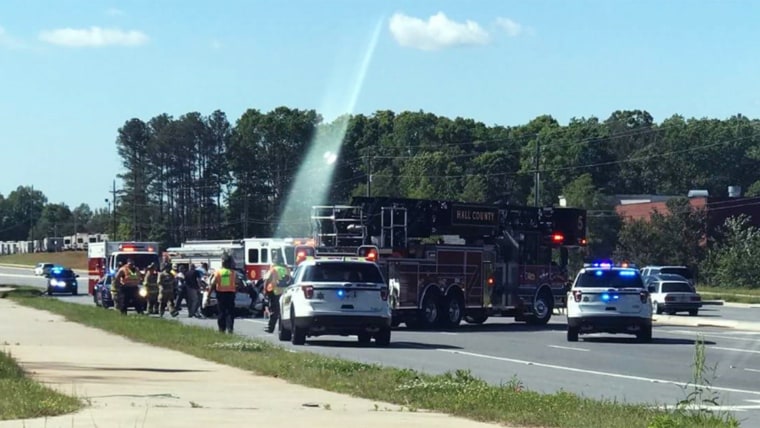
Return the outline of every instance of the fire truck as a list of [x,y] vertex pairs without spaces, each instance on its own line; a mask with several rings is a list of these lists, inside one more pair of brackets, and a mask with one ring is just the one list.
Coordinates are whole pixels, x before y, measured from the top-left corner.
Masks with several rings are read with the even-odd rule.
[[104,242],[90,243],[88,246],[88,265],[89,277],[88,292],[91,296],[96,283],[107,273],[115,273],[120,263],[125,263],[129,258],[133,259],[136,267],[142,272],[152,263],[159,265],[159,242],[110,241],[102,241]]
[[313,206],[311,216],[314,246],[303,245],[296,248],[298,260],[309,256],[318,258],[354,254],[379,263],[389,284],[389,298],[393,311],[393,325],[403,323],[412,328],[449,328],[459,325],[462,320],[475,324],[483,323],[491,316],[513,316],[515,320],[536,324],[546,324],[551,317],[554,308],[566,307],[567,268],[569,251],[586,247],[586,211],[581,209],[477,204],[448,201],[374,197],[355,197],[349,205]]

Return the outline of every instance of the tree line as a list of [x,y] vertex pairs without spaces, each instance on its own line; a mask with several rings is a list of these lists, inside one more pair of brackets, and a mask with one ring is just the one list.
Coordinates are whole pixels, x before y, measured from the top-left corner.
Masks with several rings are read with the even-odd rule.
[[[123,166],[115,206],[116,238],[157,240],[168,245],[199,238],[210,239],[279,234],[294,236],[308,234],[309,220],[305,204],[287,218],[288,199],[303,202],[312,192],[325,191],[325,203],[347,203],[353,195],[389,196],[443,199],[485,203],[505,202],[518,205],[553,205],[564,195],[569,205],[589,209],[590,251],[595,254],[623,254],[629,251],[625,240],[645,229],[647,225],[625,225],[615,212],[613,194],[651,194],[684,195],[691,189],[706,189],[713,195],[724,195],[728,185],[740,185],[748,196],[760,194],[760,121],[737,114],[727,119],[670,117],[657,124],[648,112],[640,110],[614,111],[608,118],[573,118],[565,126],[549,115],[540,116],[521,126],[488,125],[470,118],[450,118],[427,112],[381,110],[369,115],[347,115],[326,122],[317,111],[279,107],[268,112],[250,108],[232,124],[222,110],[206,115],[194,111],[175,118],[165,113],[146,120],[130,118],[117,130],[116,147]],[[340,142],[340,149],[331,166],[316,162],[310,154],[328,140]],[[708,256],[695,250],[677,259],[694,263]],[[41,217],[41,208],[31,214],[19,228],[33,230],[32,220]],[[314,180],[296,183],[296,176],[305,169],[314,173]],[[316,179],[324,167],[335,170],[326,183]],[[540,187],[536,189],[534,177],[538,170]],[[657,218],[649,226],[663,227]],[[680,242],[692,238],[684,233]]]

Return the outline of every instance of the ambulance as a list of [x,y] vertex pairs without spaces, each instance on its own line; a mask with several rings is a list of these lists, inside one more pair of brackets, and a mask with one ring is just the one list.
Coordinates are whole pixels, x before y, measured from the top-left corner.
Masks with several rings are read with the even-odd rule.
[[114,275],[120,263],[126,263],[128,259],[132,259],[137,269],[143,273],[152,262],[158,267],[160,263],[159,256],[159,246],[158,242],[112,241],[104,241],[88,244],[88,269],[89,273],[88,292],[91,296],[95,286],[101,278],[109,273]]

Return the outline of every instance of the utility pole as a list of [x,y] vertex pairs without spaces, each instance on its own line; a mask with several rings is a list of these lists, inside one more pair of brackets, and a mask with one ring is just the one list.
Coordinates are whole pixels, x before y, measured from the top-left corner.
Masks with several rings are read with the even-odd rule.
[[535,206],[538,207],[540,206],[540,174],[539,170],[540,164],[540,142],[537,138],[536,142],[535,163],[535,180],[534,189],[535,199]]
[[110,237],[111,240],[115,239],[116,231],[116,218],[115,214],[116,208],[116,182],[114,178],[113,183],[113,187],[111,192],[112,194],[112,202],[113,210],[111,211],[112,223],[112,233]]
[[366,192],[366,196],[369,197],[371,196],[371,190],[372,172],[371,167],[372,169],[371,158],[368,154],[367,156],[367,177]]

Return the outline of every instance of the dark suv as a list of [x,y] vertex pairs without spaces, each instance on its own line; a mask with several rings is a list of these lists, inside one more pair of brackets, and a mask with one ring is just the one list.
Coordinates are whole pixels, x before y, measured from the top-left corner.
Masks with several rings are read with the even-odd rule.
[[51,269],[47,275],[48,280],[47,289],[47,295],[52,295],[55,293],[70,293],[73,295],[78,295],[78,283],[77,278],[80,276],[72,270],[67,268],[55,267]]

